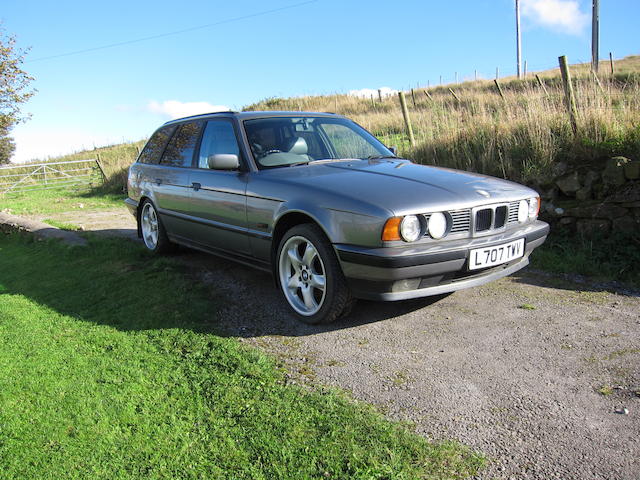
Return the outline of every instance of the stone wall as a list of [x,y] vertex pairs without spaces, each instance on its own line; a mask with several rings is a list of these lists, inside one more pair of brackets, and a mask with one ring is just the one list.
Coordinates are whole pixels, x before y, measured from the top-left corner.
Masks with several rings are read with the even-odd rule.
[[554,166],[554,177],[548,186],[538,187],[542,200],[540,217],[546,220],[572,229],[587,235],[597,232],[606,234],[610,232],[640,233],[640,161],[621,157],[614,157],[603,163],[602,168],[584,167],[573,168],[561,161]]

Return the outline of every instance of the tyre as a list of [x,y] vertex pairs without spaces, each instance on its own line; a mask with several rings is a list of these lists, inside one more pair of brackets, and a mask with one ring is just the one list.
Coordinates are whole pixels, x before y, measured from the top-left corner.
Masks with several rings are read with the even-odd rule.
[[350,310],[353,304],[352,297],[332,246],[320,228],[313,224],[301,224],[290,229],[281,240],[277,252],[277,278],[280,289],[285,299],[299,320],[308,324],[323,324],[331,323]]
[[169,240],[163,225],[158,215],[156,208],[150,200],[145,199],[142,205],[138,220],[140,228],[140,232],[145,246],[149,250],[155,253],[166,253],[172,251],[174,246]]

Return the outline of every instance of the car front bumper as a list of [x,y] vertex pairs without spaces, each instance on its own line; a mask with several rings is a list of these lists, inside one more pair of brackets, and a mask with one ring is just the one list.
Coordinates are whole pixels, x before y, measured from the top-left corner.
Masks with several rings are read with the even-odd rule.
[[[511,274],[528,265],[530,253],[544,242],[549,231],[549,226],[545,222],[536,221],[528,225],[489,236],[459,240],[438,244],[414,245],[402,247],[363,248],[350,245],[334,245],[340,261],[342,269],[352,291],[357,298],[391,301],[408,299],[442,294],[480,285]],[[524,255],[507,263],[479,270],[468,270],[469,253],[472,249],[504,244],[521,238],[525,239]]]

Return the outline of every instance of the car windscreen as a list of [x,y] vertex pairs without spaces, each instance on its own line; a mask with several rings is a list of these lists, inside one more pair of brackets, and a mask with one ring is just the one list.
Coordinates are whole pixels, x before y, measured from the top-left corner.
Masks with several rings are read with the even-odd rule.
[[244,123],[245,132],[254,158],[259,167],[264,168],[303,164],[320,160],[343,159],[365,159],[377,157],[393,157],[393,153],[389,150],[371,134],[350,120],[341,118],[301,116],[299,117],[276,117],[247,120]]

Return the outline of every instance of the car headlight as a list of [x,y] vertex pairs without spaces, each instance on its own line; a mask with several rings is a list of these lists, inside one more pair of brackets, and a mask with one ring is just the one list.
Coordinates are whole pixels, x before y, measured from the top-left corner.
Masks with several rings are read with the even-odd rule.
[[529,202],[525,200],[521,200],[519,203],[518,208],[518,222],[523,223],[528,219],[529,213]]
[[537,216],[539,211],[540,203],[540,198],[538,197],[533,197],[528,200],[529,206],[528,213],[529,219],[535,219]]
[[414,215],[408,215],[403,218],[400,224],[400,234],[403,240],[407,242],[412,242],[416,240],[421,237],[422,230],[420,221],[418,217]]
[[444,237],[446,233],[447,229],[447,221],[446,217],[443,213],[439,212],[431,213],[428,220],[428,231],[430,236],[435,239],[439,239]]

